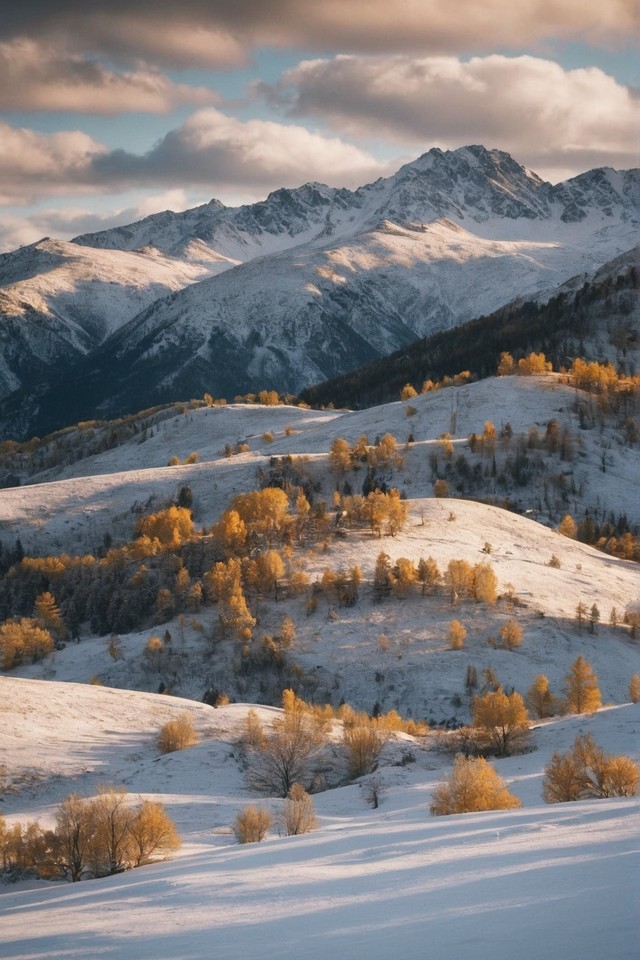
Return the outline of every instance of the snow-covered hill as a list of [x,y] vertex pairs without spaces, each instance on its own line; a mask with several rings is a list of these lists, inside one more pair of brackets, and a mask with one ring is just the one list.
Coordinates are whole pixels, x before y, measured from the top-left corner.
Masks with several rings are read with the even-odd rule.
[[[307,470],[319,483],[323,496],[330,502],[337,478],[327,472],[327,456],[333,440],[340,435],[353,444],[363,433],[372,441],[388,432],[398,439],[404,458],[403,469],[387,478],[413,499],[432,495],[435,475],[432,459],[435,455],[440,473],[449,479],[450,493],[512,501],[517,508],[556,525],[567,511],[579,518],[587,508],[596,519],[625,515],[632,524],[640,522],[636,483],[640,470],[638,446],[630,446],[611,420],[600,432],[597,410],[588,394],[579,394],[556,375],[494,378],[417,396],[408,403],[394,402],[359,411],[317,411],[285,406],[235,405],[195,409],[169,417],[152,429],[102,453],[25,478],[29,485],[0,490],[0,535],[6,542],[19,535],[26,547],[40,554],[58,550],[77,552],[96,549],[105,533],[128,539],[139,511],[172,501],[185,484],[192,488],[196,523],[210,526],[235,493],[255,488],[257,468],[266,468],[272,456],[308,457]],[[543,438],[550,420],[570,439],[565,461],[544,451],[525,450],[526,470],[518,483],[505,468],[517,453],[519,434],[528,442],[531,429]],[[496,444],[495,460],[469,450],[468,436],[482,433],[486,420],[494,423],[498,433],[509,424],[514,439]],[[449,432],[455,449],[451,461],[444,461],[437,438]],[[353,471],[347,478],[356,493],[362,487],[364,471]],[[224,450],[246,441],[248,451],[228,459]],[[183,464],[195,452],[201,462]],[[176,456],[182,465],[166,466]]]

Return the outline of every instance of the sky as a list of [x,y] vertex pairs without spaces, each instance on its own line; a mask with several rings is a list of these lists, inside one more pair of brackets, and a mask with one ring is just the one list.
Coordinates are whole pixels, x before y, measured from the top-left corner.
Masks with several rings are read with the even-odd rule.
[[313,180],[351,188],[384,176],[433,147],[450,150],[473,142],[504,150],[544,179],[557,182],[599,165],[623,169],[638,165],[640,120],[639,14],[636,0],[393,0],[21,0],[7,5],[0,20],[0,252],[49,236],[63,238],[128,222],[164,209],[183,210],[215,197],[230,205],[261,199],[274,189]]

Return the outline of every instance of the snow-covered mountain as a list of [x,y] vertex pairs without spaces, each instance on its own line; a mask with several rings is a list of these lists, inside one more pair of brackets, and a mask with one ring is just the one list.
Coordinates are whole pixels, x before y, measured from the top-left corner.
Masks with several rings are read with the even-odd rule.
[[[143,249],[145,257],[213,274],[181,291],[150,298],[123,323],[122,308],[114,322],[109,305],[97,300],[103,328],[117,329],[63,381],[15,397],[3,417],[13,436],[49,430],[74,420],[117,415],[166,400],[210,394],[229,397],[266,388],[294,392],[385,355],[416,339],[490,312],[516,298],[543,300],[570,277],[588,272],[630,249],[637,241],[640,200],[640,171],[594,170],[557,186],[547,184],[503,152],[475,146],[448,152],[433,149],[393,175],[352,191],[312,183],[295,190],[277,190],[262,202],[231,209],[216,201],[180,214],[164,212],[131,225],[77,238],[69,247],[125,257]],[[116,279],[130,308],[135,304],[127,284]],[[42,355],[39,373],[48,362]]]
[[91,249],[62,241],[47,238],[0,257],[0,398],[23,385],[28,387],[51,374],[52,365],[66,364],[87,354],[122,325],[155,300],[208,275],[212,271],[203,266],[169,257],[156,249],[129,251]]

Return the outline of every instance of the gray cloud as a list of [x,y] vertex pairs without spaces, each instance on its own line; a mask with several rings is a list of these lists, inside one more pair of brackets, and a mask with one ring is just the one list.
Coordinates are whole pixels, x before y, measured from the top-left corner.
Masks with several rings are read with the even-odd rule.
[[293,117],[320,117],[335,130],[350,137],[369,138],[388,136],[403,144],[433,144],[453,148],[475,141],[505,149],[543,175],[558,179],[597,165],[632,166],[637,162],[637,131],[640,127],[640,104],[633,92],[597,68],[566,70],[554,62],[529,56],[511,57],[494,55],[465,62],[453,57],[365,57],[347,56],[304,62],[284,74],[277,86],[258,85],[255,89]]
[[6,5],[0,25],[0,38],[37,37],[68,51],[89,51],[107,55],[120,63],[133,63],[139,59],[167,66],[224,66],[242,62],[247,46],[296,46],[309,50],[343,50],[353,52],[438,52],[483,51],[501,46],[526,47],[549,38],[586,40],[598,44],[623,43],[638,30],[634,0],[609,0],[601,5],[580,0],[468,0],[426,0],[402,5],[401,9],[387,0],[222,0],[135,0],[109,0],[108,4],[89,4],[84,0],[25,0]]
[[116,72],[96,60],[91,60],[79,55],[61,55],[54,49],[31,40],[20,39],[10,43],[0,43],[0,109],[16,111],[21,110],[57,110],[107,115],[122,112],[142,111],[153,113],[165,113],[184,103],[200,105],[216,102],[219,98],[212,90],[174,83],[157,70],[142,68],[129,72]]

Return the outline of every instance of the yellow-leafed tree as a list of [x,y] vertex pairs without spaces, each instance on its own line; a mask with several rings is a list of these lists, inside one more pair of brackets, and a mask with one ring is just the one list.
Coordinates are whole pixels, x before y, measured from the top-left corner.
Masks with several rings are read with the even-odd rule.
[[453,769],[449,780],[434,789],[430,812],[436,816],[491,810],[511,809],[521,806],[521,801],[510,792],[504,781],[484,758],[469,758],[459,755],[455,760]]

